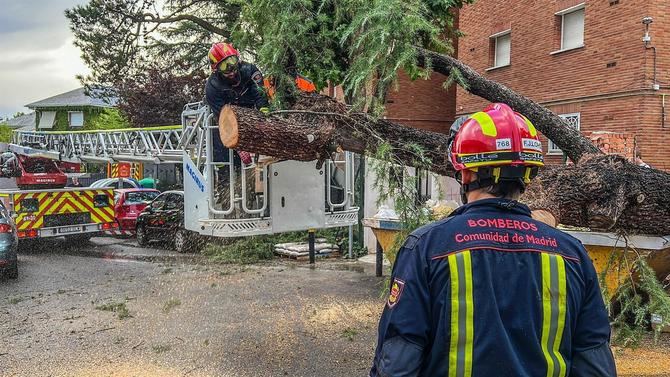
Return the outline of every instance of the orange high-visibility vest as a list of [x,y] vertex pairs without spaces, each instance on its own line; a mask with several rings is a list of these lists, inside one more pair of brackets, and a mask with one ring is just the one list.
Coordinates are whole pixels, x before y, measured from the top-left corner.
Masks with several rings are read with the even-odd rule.
[[[301,75],[297,75],[295,82],[298,89],[304,92],[309,93],[316,91],[316,86],[312,81],[305,77]],[[269,97],[273,98],[276,91],[271,78],[265,78],[263,85]]]

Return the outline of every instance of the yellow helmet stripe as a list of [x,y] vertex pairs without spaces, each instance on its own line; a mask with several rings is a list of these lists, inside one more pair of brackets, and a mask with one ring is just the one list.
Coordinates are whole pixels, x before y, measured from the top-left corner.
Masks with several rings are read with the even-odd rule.
[[520,114],[528,127],[529,132],[532,137],[538,136],[537,135],[537,131],[533,124],[531,123],[529,119],[528,119],[524,116]]
[[475,120],[479,123],[481,128],[484,135],[493,137],[497,136],[497,130],[494,122],[490,115],[484,112],[477,112],[470,117]]

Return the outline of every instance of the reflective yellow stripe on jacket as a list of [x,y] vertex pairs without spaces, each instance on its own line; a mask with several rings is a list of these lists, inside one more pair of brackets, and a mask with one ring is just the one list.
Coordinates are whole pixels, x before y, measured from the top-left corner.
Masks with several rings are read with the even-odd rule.
[[565,323],[566,311],[566,275],[564,259],[560,256],[543,253],[541,255],[542,277],[542,301],[543,305],[542,316],[542,337],[541,341],[542,349],[547,365],[547,370],[546,377],[562,377],[566,376],[566,365],[563,357],[559,351]]
[[473,295],[473,286],[471,256],[470,249],[462,252],[449,255],[448,262],[450,270],[451,292],[451,331],[449,357],[449,377],[463,377],[472,375],[472,363],[474,332],[473,319],[474,306]]

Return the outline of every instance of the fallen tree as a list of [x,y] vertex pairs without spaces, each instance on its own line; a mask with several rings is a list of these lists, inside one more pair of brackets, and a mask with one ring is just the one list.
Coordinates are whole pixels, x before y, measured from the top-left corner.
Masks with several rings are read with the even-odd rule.
[[[429,65],[437,72],[448,75],[456,68],[463,80],[459,83],[472,93],[493,102],[505,102],[529,118],[539,130],[553,141],[576,163],[572,165],[544,169],[522,198],[531,208],[548,210],[561,224],[602,230],[661,235],[670,234],[670,194],[670,174],[658,170],[640,167],[620,157],[604,155],[587,139],[546,108],[500,84],[484,78],[456,59],[419,48],[419,64]],[[451,175],[453,171],[448,161],[448,135],[415,129],[357,112],[329,97],[312,94],[301,95],[291,109],[273,112],[269,117],[251,109],[229,106],[222,111],[219,121],[221,139],[227,147],[255,152],[280,158],[306,161],[327,159],[334,151],[345,150],[372,156],[382,144],[389,143],[396,160],[410,166],[418,166],[442,175]]]
[[601,230],[658,235],[670,235],[670,194],[670,173],[638,166],[619,156],[606,156],[577,130],[570,126],[548,109],[497,82],[485,79],[473,69],[454,58],[417,47],[420,66],[429,66],[435,71],[448,76],[455,70],[462,79],[459,83],[469,92],[491,102],[503,102],[525,115],[541,132],[555,143],[576,165],[543,169],[540,175],[528,189],[522,200],[533,208],[548,210],[562,224]]
[[[220,130],[222,141],[227,147],[255,152],[280,158],[304,161],[327,159],[331,153],[342,150],[371,155],[385,142],[390,143],[396,159],[407,165],[425,167],[441,175],[453,175],[447,154],[448,135],[430,132],[402,126],[386,120],[373,118],[365,114],[352,112],[343,104],[321,95],[302,95],[292,110],[278,112],[268,117],[255,110],[228,105],[221,113]],[[578,164],[544,169],[525,194],[523,200],[533,208],[546,210],[552,213],[561,224],[611,231],[623,229],[630,233],[670,235],[670,226],[666,220],[670,214],[670,174],[653,169],[638,167],[621,157],[598,154],[588,154],[583,157]]]

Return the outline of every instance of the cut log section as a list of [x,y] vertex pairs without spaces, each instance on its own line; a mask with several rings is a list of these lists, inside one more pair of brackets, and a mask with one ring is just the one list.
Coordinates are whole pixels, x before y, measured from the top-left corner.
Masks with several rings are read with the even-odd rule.
[[327,159],[330,155],[329,150],[329,144],[332,137],[332,128],[327,126],[323,127],[318,127],[302,124],[291,123],[284,119],[277,117],[265,116],[257,110],[227,105],[221,112],[219,119],[219,130],[221,141],[226,147],[241,150],[254,152],[283,159],[306,161]]
[[449,162],[447,153],[448,139],[446,135],[403,126],[383,119],[377,119],[366,114],[351,112],[349,108],[331,98],[316,94],[305,94],[298,97],[296,104],[291,110],[274,112],[266,116],[255,110],[236,106],[227,106],[222,110],[219,120],[219,129],[222,142],[226,147],[254,152],[279,158],[303,161],[324,160],[330,157],[332,153],[344,150],[367,155],[375,155],[380,147],[387,142],[391,148],[390,154],[396,162],[411,166],[423,167],[441,175],[453,175],[453,169]]

